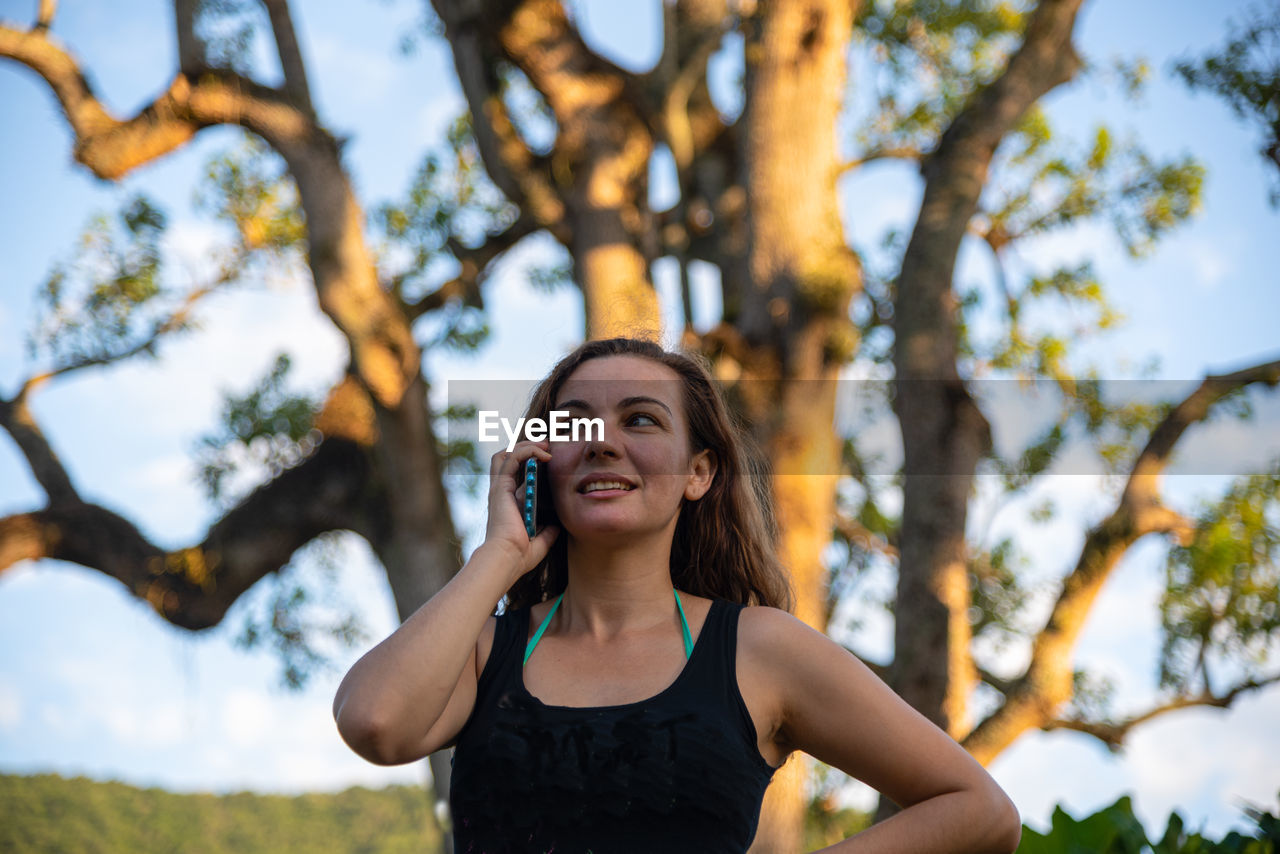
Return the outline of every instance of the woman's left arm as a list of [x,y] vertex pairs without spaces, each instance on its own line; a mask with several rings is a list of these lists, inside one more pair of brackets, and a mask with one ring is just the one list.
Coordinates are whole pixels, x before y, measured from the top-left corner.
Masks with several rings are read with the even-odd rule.
[[762,680],[777,712],[775,740],[784,751],[799,749],[881,791],[903,810],[855,836],[822,851],[834,854],[875,854],[879,852],[1013,852],[1021,837],[1021,819],[1011,800],[983,768],[949,736],[900,698],[859,660],[830,639],[786,613],[765,607],[744,610],[744,631],[740,633],[740,651],[747,653],[750,678]]

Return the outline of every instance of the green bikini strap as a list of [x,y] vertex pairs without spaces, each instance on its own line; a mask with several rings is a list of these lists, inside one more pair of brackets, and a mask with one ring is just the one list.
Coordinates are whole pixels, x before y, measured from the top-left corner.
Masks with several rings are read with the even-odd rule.
[[523,660],[522,665],[526,664],[536,645],[544,633],[563,598],[563,591],[557,598],[551,608],[534,635],[527,644]]
[[[526,664],[536,645],[543,635],[563,599],[564,593],[562,592],[555,601],[532,638],[527,643],[522,665]],[[673,591],[681,620],[683,637],[686,659],[691,657],[694,644],[686,616],[678,593],[673,587]]]
[[681,619],[684,644],[686,655],[686,659],[690,658],[694,646],[686,616],[678,593],[673,586],[673,591]]

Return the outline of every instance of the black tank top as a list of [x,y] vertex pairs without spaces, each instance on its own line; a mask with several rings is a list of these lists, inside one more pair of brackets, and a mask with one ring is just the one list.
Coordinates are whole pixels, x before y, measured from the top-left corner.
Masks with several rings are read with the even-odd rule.
[[755,834],[763,794],[773,772],[758,750],[755,729],[737,686],[735,663],[737,627],[742,605],[714,600],[683,671],[669,687],[648,700],[618,706],[577,708],[544,705],[524,688],[522,658],[529,631],[529,609],[498,616],[492,651],[479,679],[473,713],[458,736],[450,792],[456,854],[515,852],[577,854],[745,852]]

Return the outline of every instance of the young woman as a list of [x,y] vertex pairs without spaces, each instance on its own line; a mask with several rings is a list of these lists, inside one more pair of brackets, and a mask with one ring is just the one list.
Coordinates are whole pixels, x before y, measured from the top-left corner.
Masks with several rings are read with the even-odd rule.
[[[527,415],[546,418],[552,409],[603,421],[603,434],[568,442],[522,442],[492,458],[486,539],[451,582],[353,667],[338,689],[333,708],[341,735],[358,754],[375,763],[399,765],[456,745],[451,797],[456,852],[469,852],[744,852],[755,833],[763,793],[774,771],[793,751],[803,751],[875,787],[904,809],[893,817],[825,851],[845,852],[1010,852],[1020,840],[1020,817],[1005,793],[961,747],[894,694],[853,655],[788,614],[790,590],[774,555],[775,535],[766,490],[712,380],[697,362],[648,342],[615,339],[588,342],[560,362],[536,390]],[[526,460],[542,460],[557,522],[528,537],[520,510]]]

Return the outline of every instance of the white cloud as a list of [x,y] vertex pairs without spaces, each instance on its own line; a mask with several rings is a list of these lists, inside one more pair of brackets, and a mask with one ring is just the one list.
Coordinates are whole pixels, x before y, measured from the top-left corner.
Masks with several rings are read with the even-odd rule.
[[147,461],[141,465],[136,474],[135,483],[139,486],[163,495],[171,496],[176,492],[180,493],[190,490],[195,474],[193,464],[186,456],[170,455]]
[[1219,244],[1196,238],[1181,244],[1195,275],[1194,282],[1207,289],[1214,289],[1236,270],[1230,257]]
[[177,703],[170,701],[150,702],[137,697],[121,697],[107,705],[100,705],[93,708],[93,714],[119,742],[136,748],[155,749],[175,746],[184,741],[188,734],[188,728]]
[[64,709],[52,703],[47,703],[42,706],[40,714],[40,721],[52,732],[63,738],[80,733],[84,728],[84,722],[79,716],[70,714]]
[[223,731],[232,744],[240,747],[260,745],[268,741],[278,723],[272,699],[256,691],[240,688],[231,692],[224,700],[221,714]]
[[0,683],[0,729],[15,729],[23,720],[21,696],[13,685],[6,683]]

